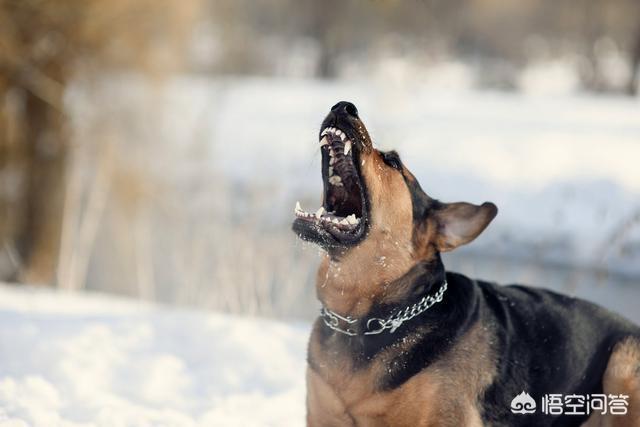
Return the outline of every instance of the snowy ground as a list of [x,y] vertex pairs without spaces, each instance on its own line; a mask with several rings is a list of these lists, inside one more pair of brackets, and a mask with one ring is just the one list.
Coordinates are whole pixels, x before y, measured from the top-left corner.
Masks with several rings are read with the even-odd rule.
[[287,325],[271,321],[176,310],[99,295],[64,294],[42,289],[17,288],[0,284],[0,427],[118,426],[294,426],[303,424],[305,347],[308,331],[305,325]]

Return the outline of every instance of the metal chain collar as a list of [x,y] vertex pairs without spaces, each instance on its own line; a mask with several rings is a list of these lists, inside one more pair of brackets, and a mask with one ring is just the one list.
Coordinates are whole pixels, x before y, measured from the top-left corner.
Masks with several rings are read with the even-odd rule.
[[[424,312],[437,303],[442,301],[444,293],[448,286],[446,278],[434,296],[426,295],[416,303],[401,310],[395,314],[385,319],[377,318],[371,318],[366,321],[366,330],[362,335],[374,335],[379,334],[388,329],[390,333],[394,333],[403,323],[410,320]],[[321,317],[326,326],[335,331],[350,336],[355,336],[359,333],[348,328],[356,323],[360,320],[349,316],[345,317],[324,307],[321,310]],[[340,321],[348,324],[347,328],[340,328]]]

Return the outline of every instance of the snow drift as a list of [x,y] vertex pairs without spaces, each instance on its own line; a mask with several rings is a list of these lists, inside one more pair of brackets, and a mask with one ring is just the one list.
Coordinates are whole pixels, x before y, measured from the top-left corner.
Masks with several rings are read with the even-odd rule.
[[173,309],[98,295],[65,294],[48,290],[0,286],[0,426],[35,426],[40,427],[79,426],[291,426],[303,424],[305,410],[304,397],[305,350],[308,328],[303,325],[288,325],[269,320],[244,318]]

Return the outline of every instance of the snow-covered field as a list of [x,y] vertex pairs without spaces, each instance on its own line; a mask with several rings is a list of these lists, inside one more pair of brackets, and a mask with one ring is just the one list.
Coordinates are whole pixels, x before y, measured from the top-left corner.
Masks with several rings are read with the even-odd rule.
[[308,331],[307,325],[290,325],[257,318],[253,319],[178,310],[95,294],[69,294],[40,289],[0,285],[0,427],[102,426],[106,427],[185,426],[303,426],[305,348]]

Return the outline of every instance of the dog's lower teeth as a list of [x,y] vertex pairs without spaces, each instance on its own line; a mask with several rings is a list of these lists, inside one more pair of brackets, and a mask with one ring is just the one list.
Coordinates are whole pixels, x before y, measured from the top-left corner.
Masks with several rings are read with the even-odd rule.
[[320,218],[325,211],[323,207],[320,207],[315,214],[316,217]]

